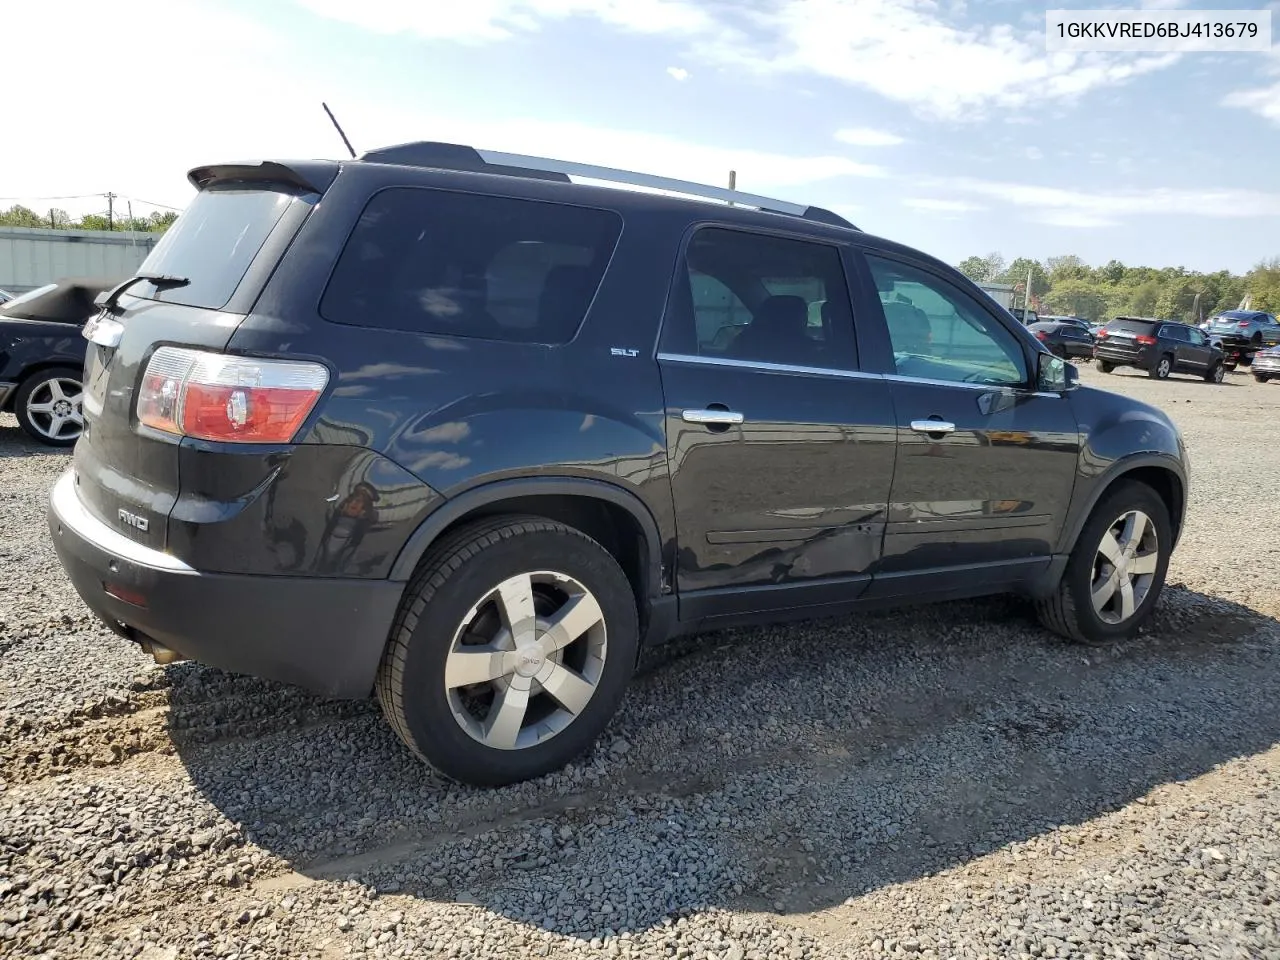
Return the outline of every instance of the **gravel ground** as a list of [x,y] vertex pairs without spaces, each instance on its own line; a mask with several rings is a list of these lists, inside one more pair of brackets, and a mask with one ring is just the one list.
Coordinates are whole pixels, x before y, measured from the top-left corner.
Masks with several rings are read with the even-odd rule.
[[1002,599],[703,637],[653,655],[600,746],[571,770],[499,792],[464,789],[435,781],[397,742],[371,704],[326,702],[288,688],[186,664],[161,669],[93,622],[61,575],[43,528],[43,497],[67,459],[25,441],[9,417],[0,429],[0,955],[74,958],[615,956],[692,958],[917,957],[1280,957],[1280,623],[1280,516],[1270,508],[1269,485],[1280,472],[1280,446],[1270,442],[1280,391],[1235,373],[1223,387],[1084,371],[1084,379],[1166,406],[1186,433],[1195,469],[1189,520],[1158,615],[1143,639],[1123,647],[1090,651],[1062,644],[1035,625],[1024,602]]

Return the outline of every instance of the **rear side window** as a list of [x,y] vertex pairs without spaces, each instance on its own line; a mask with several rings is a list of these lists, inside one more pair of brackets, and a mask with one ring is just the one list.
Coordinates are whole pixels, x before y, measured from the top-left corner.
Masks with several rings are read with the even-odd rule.
[[1110,322],[1105,329],[1109,331],[1118,331],[1139,334],[1150,335],[1155,326],[1154,322],[1139,320],[1118,318]]
[[137,273],[170,275],[188,279],[187,285],[158,287],[141,281],[128,289],[131,295],[167,302],[219,310],[227,304],[268,237],[292,202],[302,202],[290,194],[257,187],[213,186],[199,193],[161,240],[139,268]]
[[421,333],[558,345],[572,340],[596,293],[621,232],[622,219],[614,212],[553,203],[416,188],[393,188],[378,192],[366,207],[340,256],[320,305],[324,318],[340,323]]

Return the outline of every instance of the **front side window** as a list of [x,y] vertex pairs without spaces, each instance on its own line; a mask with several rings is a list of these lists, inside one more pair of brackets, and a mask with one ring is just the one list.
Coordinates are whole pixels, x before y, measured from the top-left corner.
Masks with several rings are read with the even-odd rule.
[[429,334],[559,345],[573,339],[598,289],[621,232],[621,218],[614,212],[545,202],[416,188],[392,188],[377,193],[365,208],[342,253],[321,302],[321,314],[333,322]]
[[877,287],[894,354],[896,371],[899,375],[953,382],[1019,386],[1029,381],[1025,357],[1016,337],[968,295],[942,278],[907,264],[868,255],[866,259]]
[[836,369],[857,367],[848,289],[838,249],[824,244],[718,228],[703,228],[691,239],[663,334],[664,351],[746,362]]

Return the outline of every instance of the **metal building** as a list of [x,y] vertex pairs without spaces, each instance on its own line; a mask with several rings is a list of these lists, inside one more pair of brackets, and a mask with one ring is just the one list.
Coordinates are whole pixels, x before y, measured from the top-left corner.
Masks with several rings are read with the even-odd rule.
[[38,229],[0,226],[0,289],[20,293],[66,277],[82,277],[122,280],[132,275],[162,236],[157,233]]

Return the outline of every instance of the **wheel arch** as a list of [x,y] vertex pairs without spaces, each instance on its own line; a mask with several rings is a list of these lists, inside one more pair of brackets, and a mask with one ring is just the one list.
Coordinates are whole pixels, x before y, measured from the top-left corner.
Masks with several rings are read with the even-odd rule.
[[449,532],[476,520],[506,514],[534,515],[571,525],[595,539],[616,558],[632,584],[642,621],[647,619],[651,606],[667,591],[663,571],[664,548],[657,521],[639,496],[608,482],[583,478],[530,478],[487,483],[450,499],[425,518],[404,545],[393,564],[389,579],[407,582],[432,545]]
[[1173,457],[1161,454],[1136,454],[1113,465],[1097,482],[1073,520],[1062,553],[1069,553],[1074,548],[1082,530],[1099,502],[1122,481],[1137,481],[1153,489],[1161,498],[1168,509],[1176,547],[1184,525],[1186,505],[1187,483],[1185,474]]

